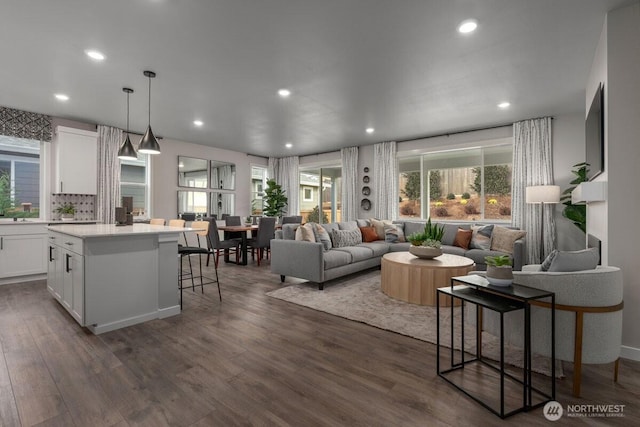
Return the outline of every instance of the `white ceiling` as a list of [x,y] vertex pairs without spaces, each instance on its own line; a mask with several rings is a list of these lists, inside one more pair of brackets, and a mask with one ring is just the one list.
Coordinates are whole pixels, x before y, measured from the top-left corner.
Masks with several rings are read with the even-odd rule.
[[[124,128],[126,124],[126,97],[121,87],[131,87],[131,129],[141,133],[147,125],[148,82],[142,70],[154,70],[158,77],[152,81],[151,124],[158,136],[266,156],[301,155],[335,150],[347,146],[371,144],[387,140],[400,140],[509,123],[519,119],[584,111],[586,82],[607,11],[629,2],[625,0],[141,0],[1,0],[0,15],[0,105],[72,119]],[[455,31],[461,20],[475,18],[480,25],[475,33],[464,36]],[[90,48],[101,50],[108,58],[100,64],[88,59],[83,51]],[[283,87],[294,92],[289,99],[281,99],[276,92]],[[52,94],[61,92],[71,96],[65,104],[55,100]],[[506,100],[513,105],[507,110],[499,110],[495,105]],[[200,129],[192,124],[194,118],[205,122]],[[369,125],[377,130],[371,135],[364,133]]]

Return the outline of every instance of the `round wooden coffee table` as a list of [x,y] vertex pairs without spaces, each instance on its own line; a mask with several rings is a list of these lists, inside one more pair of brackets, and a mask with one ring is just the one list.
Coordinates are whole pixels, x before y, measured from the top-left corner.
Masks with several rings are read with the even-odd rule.
[[[441,287],[450,286],[451,277],[467,275],[475,265],[473,260],[465,257],[448,254],[444,254],[433,259],[420,259],[408,252],[392,252],[384,255],[381,262],[381,288],[382,292],[393,298],[415,304],[435,306],[437,294],[436,289]],[[440,306],[450,306],[450,299],[441,295]]]

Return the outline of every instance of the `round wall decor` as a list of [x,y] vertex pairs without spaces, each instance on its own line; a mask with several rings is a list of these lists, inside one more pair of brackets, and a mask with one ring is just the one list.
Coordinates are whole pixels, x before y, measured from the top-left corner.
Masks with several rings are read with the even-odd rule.
[[362,189],[362,194],[365,196],[369,196],[371,193],[370,187],[366,186],[365,185]]
[[365,183],[369,183],[370,181],[370,180],[369,176],[366,176],[366,174],[363,178],[363,182]]
[[361,204],[361,208],[366,211],[370,210],[371,208],[371,204],[370,200],[365,198],[366,199],[362,199]]

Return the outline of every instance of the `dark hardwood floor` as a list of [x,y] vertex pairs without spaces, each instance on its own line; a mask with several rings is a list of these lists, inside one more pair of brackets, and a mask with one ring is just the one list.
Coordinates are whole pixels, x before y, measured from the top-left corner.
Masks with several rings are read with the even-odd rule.
[[[48,293],[44,281],[0,286],[0,417],[2,426],[223,426],[246,425],[337,426],[437,426],[548,425],[540,409],[501,420],[436,376],[435,345],[268,297],[265,293],[281,286],[278,276],[270,274],[268,260],[260,266],[220,266],[223,300],[219,303],[216,288],[207,286],[204,295],[185,290],[183,314],[95,336],[80,327]],[[571,397],[571,364],[564,365],[568,378],[558,381],[558,401],[565,404],[624,404],[624,418],[561,418],[555,425],[640,425],[640,363],[621,360],[619,383],[612,382],[612,365],[584,367],[581,400]],[[482,376],[467,379],[483,390]],[[498,390],[483,388],[488,393],[498,394]]]

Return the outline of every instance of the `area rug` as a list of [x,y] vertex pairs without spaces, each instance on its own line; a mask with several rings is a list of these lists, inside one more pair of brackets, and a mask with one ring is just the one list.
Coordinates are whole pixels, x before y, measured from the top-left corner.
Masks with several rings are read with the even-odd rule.
[[[269,292],[268,296],[359,322],[435,344],[437,340],[437,324],[436,307],[422,306],[403,302],[386,296],[380,289],[380,271],[372,271],[357,276],[353,276],[333,281],[320,292],[312,283],[306,282],[292,285]],[[492,360],[499,360],[499,339],[488,332],[483,332],[482,354]],[[450,308],[441,308],[440,314],[441,336],[441,343],[447,346],[450,342]],[[522,350],[508,345],[505,350],[505,363],[519,367],[523,366]],[[533,355],[532,370],[545,375],[551,375],[550,359]],[[465,324],[465,351],[475,355],[475,324]],[[460,340],[460,307],[455,307],[454,312],[454,348],[458,348]],[[561,363],[556,363],[556,377],[563,377]],[[466,313],[465,318],[475,318]]]

